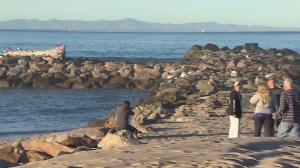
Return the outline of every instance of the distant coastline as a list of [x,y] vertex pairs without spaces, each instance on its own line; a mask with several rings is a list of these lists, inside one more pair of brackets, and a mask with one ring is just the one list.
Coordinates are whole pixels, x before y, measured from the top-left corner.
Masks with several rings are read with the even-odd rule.
[[227,24],[222,24],[214,22],[199,22],[195,23],[175,24],[167,24],[150,22],[142,21],[130,18],[109,21],[107,20],[86,21],[78,20],[80,21],[62,20],[55,19],[49,20],[25,19],[17,19],[4,21],[0,21],[0,29],[17,29],[20,27],[27,30],[49,30],[76,31],[82,31],[105,32],[197,32],[201,33],[205,29],[204,33],[209,32],[245,32],[252,31],[256,32],[263,31],[261,32],[272,31],[300,31],[300,27],[275,27],[259,25],[249,25]]
[[291,30],[273,31],[204,31],[206,32],[198,31],[193,32],[177,31],[141,31],[143,30],[137,31],[139,30],[133,31],[125,31],[127,30],[121,31],[112,31],[114,30],[109,31],[105,31],[89,30],[76,30],[72,29],[72,31],[59,29],[20,29],[16,28],[10,29],[1,29],[0,27],[0,31],[19,31],[38,32],[68,32],[73,33],[71,32],[76,32],[81,33],[79,32],[88,33],[189,33],[193,34],[197,33],[202,34],[206,34],[225,33],[267,33],[300,33],[300,27],[299,30]]

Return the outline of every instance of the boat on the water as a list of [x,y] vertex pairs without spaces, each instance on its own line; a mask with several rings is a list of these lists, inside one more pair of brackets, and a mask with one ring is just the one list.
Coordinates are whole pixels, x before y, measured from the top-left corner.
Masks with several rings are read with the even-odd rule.
[[22,57],[26,56],[35,57],[42,57],[45,59],[54,58],[58,58],[63,59],[65,56],[65,45],[61,44],[58,44],[56,48],[45,50],[23,50],[19,48],[17,50],[13,50],[7,47],[2,55],[5,56],[13,56]]

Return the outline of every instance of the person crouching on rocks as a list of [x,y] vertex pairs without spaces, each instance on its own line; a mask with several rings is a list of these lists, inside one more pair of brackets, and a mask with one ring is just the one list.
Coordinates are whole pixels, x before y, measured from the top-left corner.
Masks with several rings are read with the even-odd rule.
[[229,106],[227,110],[227,114],[229,115],[230,123],[229,135],[228,138],[238,138],[240,133],[240,122],[242,115],[242,97],[240,93],[241,88],[241,84],[239,82],[235,82],[232,90],[230,93],[230,99]]
[[129,124],[129,121],[130,115],[134,116],[134,112],[131,110],[130,106],[130,102],[128,101],[124,101],[123,104],[118,107],[116,112],[115,127],[112,129],[115,129],[115,131],[127,130],[131,132],[132,132],[133,138],[134,139],[138,139],[137,132],[138,134],[138,130],[136,128]]
[[264,127],[264,135],[265,137],[269,137],[273,136],[274,132],[274,121],[272,118],[272,114],[276,111],[277,101],[275,95],[272,94],[268,87],[266,83],[261,83],[258,85],[258,89],[256,93],[251,97],[250,102],[252,104],[256,104],[256,106],[254,114],[254,136],[256,137],[260,137],[261,135],[261,131],[263,125]]

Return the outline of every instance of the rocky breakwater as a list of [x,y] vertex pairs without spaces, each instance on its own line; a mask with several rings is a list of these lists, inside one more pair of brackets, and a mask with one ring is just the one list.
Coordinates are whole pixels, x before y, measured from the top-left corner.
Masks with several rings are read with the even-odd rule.
[[123,88],[130,89],[153,90],[161,80],[161,76],[164,72],[164,65],[151,63],[138,64],[122,62],[105,61],[82,59],[57,59],[53,58],[49,59],[25,57],[10,57],[1,56],[0,61],[0,87],[22,87],[45,88],[70,88],[75,89],[98,88]]
[[[140,132],[145,133],[155,130],[150,127],[152,123],[164,118],[169,118],[175,121],[208,120],[214,118],[225,118],[228,104],[228,95],[234,81],[240,81],[243,86],[242,94],[245,107],[245,117],[253,115],[253,106],[249,105],[249,98],[256,89],[258,83],[271,77],[280,82],[285,77],[291,77],[297,82],[300,78],[299,54],[289,49],[262,49],[255,43],[249,43],[242,46],[238,46],[231,49],[227,47],[220,48],[212,43],[202,46],[194,45],[187,53],[181,63],[143,63],[107,62],[91,60],[82,60],[78,59],[60,60],[53,59],[49,60],[25,58],[2,58],[0,66],[1,87],[27,87],[50,88],[72,88],[76,89],[91,88],[122,88],[148,90],[151,94],[149,99],[138,102],[133,109],[135,113],[131,122]],[[60,155],[99,148],[114,147],[139,144],[138,141],[132,141],[125,130],[114,135],[107,133],[109,129],[114,126],[114,114],[110,118],[90,128],[83,128],[69,132],[41,135],[31,138],[17,141],[0,149],[0,167],[8,166],[56,157]]]

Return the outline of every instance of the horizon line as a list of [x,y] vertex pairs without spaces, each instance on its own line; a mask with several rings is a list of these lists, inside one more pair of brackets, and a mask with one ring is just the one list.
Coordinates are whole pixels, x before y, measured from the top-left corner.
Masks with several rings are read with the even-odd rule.
[[122,19],[116,19],[110,20],[104,19],[94,20],[90,20],[72,19],[59,19],[55,18],[49,19],[44,19],[46,20],[34,18],[28,19],[25,18],[21,19],[16,19],[0,20],[0,22],[4,22],[16,20],[28,20],[32,21],[34,20],[43,22],[47,21],[51,21],[55,20],[60,21],[74,21],[89,22],[106,21],[110,22],[126,20],[133,20],[141,22],[151,23],[160,24],[169,24],[178,25],[189,24],[206,23],[214,23],[224,25],[230,25],[247,26],[253,27],[258,26],[260,26],[272,28],[299,28],[300,30],[300,27],[292,27],[284,26],[282,27],[278,26],[260,25],[252,25],[233,23],[222,23],[215,21],[210,21],[200,22],[202,21],[196,22],[178,23],[163,23],[150,21],[146,21],[133,18],[127,17],[126,17]]

